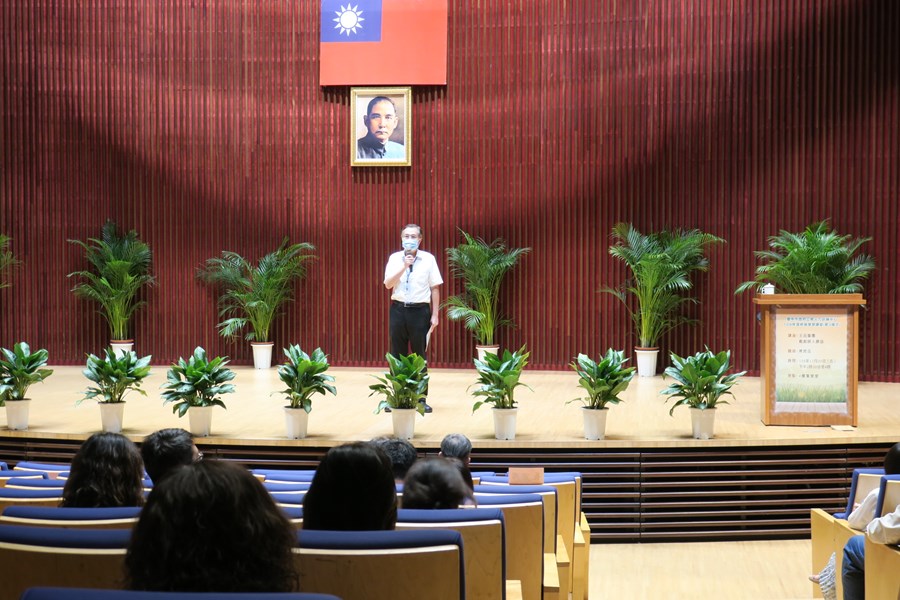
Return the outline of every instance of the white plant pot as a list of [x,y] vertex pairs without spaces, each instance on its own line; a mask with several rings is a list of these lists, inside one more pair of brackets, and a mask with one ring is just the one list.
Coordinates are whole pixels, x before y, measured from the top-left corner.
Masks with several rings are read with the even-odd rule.
[[714,426],[716,409],[712,408],[708,409],[690,408],[692,425],[692,433],[694,439],[708,440],[714,437]]
[[133,350],[134,344],[133,340],[111,340],[110,345],[113,353],[117,358],[125,355]]
[[207,406],[203,407],[193,406],[188,409],[189,424],[189,428],[192,435],[200,437],[205,437],[210,436],[212,411],[213,406]]
[[286,437],[289,439],[301,439],[305,438],[307,434],[309,414],[302,408],[297,408],[285,407]]
[[391,412],[394,436],[403,440],[411,440],[414,436],[415,422],[415,418],[418,413],[416,409],[401,409],[393,408]]
[[587,440],[604,440],[607,417],[609,411],[605,408],[601,409],[591,409],[584,406],[582,410],[584,423],[584,435]]
[[107,403],[99,403],[100,414],[101,416],[102,431],[113,433],[120,433],[123,426],[123,422],[125,402]]
[[639,377],[654,377],[656,373],[659,348],[639,348],[635,347],[635,352],[637,359],[637,368]]
[[479,361],[483,361],[486,354],[490,353],[496,355],[498,354],[499,350],[499,346],[497,345],[484,346],[480,345],[476,345],[476,349],[477,357]]
[[518,408],[504,409],[492,408],[495,434],[495,438],[499,440],[511,440],[515,439],[516,433],[516,421]]
[[28,430],[30,399],[25,399],[21,400],[6,400],[7,425],[10,430]]
[[254,366],[257,369],[269,369],[271,366],[274,343],[272,342],[251,342],[251,346],[253,354]]

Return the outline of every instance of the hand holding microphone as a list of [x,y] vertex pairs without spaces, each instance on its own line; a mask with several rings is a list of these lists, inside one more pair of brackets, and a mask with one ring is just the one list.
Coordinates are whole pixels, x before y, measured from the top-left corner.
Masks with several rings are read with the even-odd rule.
[[413,265],[415,261],[415,251],[411,250],[404,250],[404,263],[407,267],[409,272],[412,273]]

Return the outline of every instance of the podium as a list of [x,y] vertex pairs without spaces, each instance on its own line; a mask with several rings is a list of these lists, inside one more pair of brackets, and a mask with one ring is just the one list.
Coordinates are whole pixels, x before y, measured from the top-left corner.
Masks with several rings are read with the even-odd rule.
[[754,303],[760,307],[762,331],[760,368],[761,372],[761,414],[764,425],[791,425],[802,426],[857,425],[858,357],[858,308],[866,303],[861,294],[770,294],[755,296]]

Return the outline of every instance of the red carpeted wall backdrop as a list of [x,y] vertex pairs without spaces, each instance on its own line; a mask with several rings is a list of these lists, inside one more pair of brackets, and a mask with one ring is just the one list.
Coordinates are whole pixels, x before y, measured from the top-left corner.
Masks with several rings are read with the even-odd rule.
[[[67,273],[85,267],[81,250],[65,241],[95,236],[107,217],[136,230],[153,246],[158,284],[143,295],[149,303],[133,323],[138,351],[162,365],[202,345],[243,365],[251,360],[248,345],[218,338],[215,294],[194,277],[198,265],[226,248],[256,259],[287,237],[316,244],[318,259],[273,331],[277,348],[294,342],[309,350],[320,345],[336,364],[381,367],[387,346],[387,293],[381,284],[385,257],[399,245],[399,227],[413,221],[425,227],[425,247],[439,256],[450,293],[460,289],[448,273],[444,249],[458,242],[458,229],[534,249],[508,279],[502,297],[506,313],[519,325],[501,334],[503,346],[529,345],[535,367],[563,369],[577,352],[597,353],[609,346],[630,348],[635,342],[624,309],[597,288],[622,281],[625,268],[607,255],[611,226],[630,220],[643,231],[675,226],[700,228],[729,240],[712,252],[712,270],[696,278],[698,327],[683,327],[662,339],[663,352],[732,348],[737,367],[758,370],[759,333],[750,296],[733,296],[734,287],[754,273],[754,253],[780,228],[795,230],[827,217],[840,232],[873,238],[866,248],[878,261],[861,324],[861,379],[900,382],[900,326],[898,322],[900,157],[900,3],[890,0],[759,0],[671,2],[659,0],[453,0],[449,6],[449,85],[413,89],[412,168],[359,169],[349,167],[349,89],[318,86],[318,1],[239,2],[232,0],[27,0],[0,4],[0,128],[0,231],[13,237],[12,248],[23,263],[0,294],[0,345],[22,340],[49,349],[54,364],[77,364],[107,343],[106,325],[93,307],[71,295]],[[473,341],[460,324],[443,321],[433,341],[431,364],[463,367],[471,358]],[[372,56],[372,68],[388,72],[403,56]]]

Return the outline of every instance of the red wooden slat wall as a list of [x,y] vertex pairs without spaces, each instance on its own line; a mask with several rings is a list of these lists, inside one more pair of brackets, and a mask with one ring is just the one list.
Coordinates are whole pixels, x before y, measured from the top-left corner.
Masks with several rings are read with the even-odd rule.
[[[758,331],[751,299],[731,293],[755,268],[752,252],[781,227],[793,230],[828,217],[840,232],[869,237],[880,268],[867,287],[861,349],[861,378],[900,382],[898,307],[898,192],[900,188],[900,3],[892,1],[812,0],[661,1],[457,0],[450,3],[448,86],[414,89],[413,167],[352,170],[348,164],[349,89],[320,89],[317,79],[318,2],[205,0],[14,0],[0,4],[2,72],[0,230],[14,237],[12,248],[24,263],[0,295],[0,345],[23,339],[50,350],[52,362],[77,364],[107,341],[106,325],[89,304],[73,297],[67,273],[83,267],[82,254],[65,239],[95,236],[106,217],[137,231],[153,246],[158,280],[135,324],[138,350],[165,364],[201,345],[247,364],[249,347],[217,338],[215,295],[193,276],[204,260],[226,248],[256,258],[287,237],[316,244],[319,258],[273,335],[277,345],[323,346],[336,364],[381,367],[387,346],[387,295],[381,284],[385,257],[399,245],[399,228],[409,220],[425,226],[426,248],[440,254],[449,292],[455,292],[442,250],[458,241],[457,229],[534,248],[508,280],[502,300],[519,327],[501,334],[505,346],[529,345],[535,367],[564,368],[574,354],[634,344],[623,309],[597,289],[621,281],[625,270],[607,255],[611,226],[629,220],[645,231],[671,226],[698,227],[729,240],[712,253],[712,271],[697,278],[699,327],[680,329],[663,339],[664,352],[731,347],[739,368],[758,369]],[[460,324],[444,322],[435,339],[430,361],[438,366],[462,366],[470,359],[472,342]],[[403,56],[372,56],[373,68],[388,70]]]

